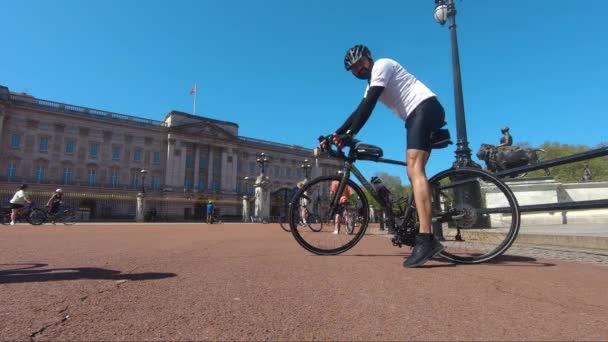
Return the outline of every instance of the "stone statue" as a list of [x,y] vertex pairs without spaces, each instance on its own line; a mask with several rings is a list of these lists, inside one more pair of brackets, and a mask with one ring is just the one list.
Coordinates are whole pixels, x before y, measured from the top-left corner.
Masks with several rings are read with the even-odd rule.
[[587,181],[591,181],[592,179],[592,172],[590,168],[586,162],[584,165],[584,168],[582,176],[581,181],[585,182]]
[[270,210],[270,182],[268,177],[261,174],[257,178],[254,185],[255,189],[254,215],[259,219],[263,221],[267,220],[269,216]]

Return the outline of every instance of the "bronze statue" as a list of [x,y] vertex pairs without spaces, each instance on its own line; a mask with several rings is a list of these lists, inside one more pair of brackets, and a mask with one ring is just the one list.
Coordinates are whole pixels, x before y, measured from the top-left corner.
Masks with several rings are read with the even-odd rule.
[[[499,145],[481,144],[480,150],[476,154],[479,159],[485,161],[487,170],[491,172],[498,172],[517,167],[537,163],[540,159],[539,152],[544,153],[546,152],[542,149],[524,148],[517,146],[512,146],[513,140],[509,132],[509,127],[505,126],[500,129],[504,136],[501,137]],[[545,169],[545,175],[549,175],[548,169]],[[524,173],[520,175],[520,177],[526,174]]]
[[583,166],[584,166],[584,168],[582,176],[581,181],[585,182],[586,181],[591,181],[592,179],[592,172],[590,168],[586,162]]
[[501,128],[501,133],[502,131],[503,135],[500,140],[500,144],[496,146],[498,147],[507,146],[512,146],[513,139],[509,132],[509,127],[507,126],[505,126]]

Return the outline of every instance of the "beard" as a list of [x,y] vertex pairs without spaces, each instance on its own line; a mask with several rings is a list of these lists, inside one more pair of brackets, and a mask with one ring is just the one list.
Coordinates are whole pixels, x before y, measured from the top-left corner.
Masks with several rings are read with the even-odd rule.
[[371,76],[371,69],[367,68],[362,68],[358,74],[353,73],[356,78],[363,80],[369,80]]

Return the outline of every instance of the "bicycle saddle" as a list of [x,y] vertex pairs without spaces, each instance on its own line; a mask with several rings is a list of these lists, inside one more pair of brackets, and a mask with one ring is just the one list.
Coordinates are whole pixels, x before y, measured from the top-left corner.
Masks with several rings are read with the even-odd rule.
[[453,143],[451,139],[450,134],[448,129],[438,129],[438,130],[431,132],[431,148],[434,149],[440,149],[444,148]]

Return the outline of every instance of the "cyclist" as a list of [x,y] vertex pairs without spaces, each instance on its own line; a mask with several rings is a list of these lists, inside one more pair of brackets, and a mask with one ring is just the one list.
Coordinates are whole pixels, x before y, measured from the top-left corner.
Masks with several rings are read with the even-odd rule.
[[[443,245],[431,234],[431,202],[430,187],[424,170],[430,154],[431,145],[441,143],[447,144],[449,137],[446,130],[444,136],[436,135],[432,139],[432,133],[436,132],[444,125],[445,113],[435,94],[420,81],[393,59],[383,58],[374,61],[370,50],[365,45],[356,45],[348,49],[344,59],[344,67],[356,77],[368,83],[362,100],[357,108],[332,135],[330,141],[339,147],[349,144],[369,118],[378,100],[382,102],[404,121],[407,132],[407,149],[406,153],[407,173],[412,185],[420,221],[420,230],[416,238],[416,245],[411,255],[404,263],[404,267],[415,267],[423,264],[429,259],[443,250]],[[326,139],[319,144],[326,149],[329,143]]]
[[[55,193],[51,196],[51,198],[47,201],[46,208],[49,208],[49,214],[53,216],[57,214],[59,210],[62,203],[63,196],[63,192],[62,189],[56,189]],[[54,220],[51,221],[54,223]]]
[[10,225],[15,225],[16,219],[20,213],[20,210],[24,207],[26,203],[31,204],[31,202],[28,197],[25,191],[29,186],[26,184],[21,184],[18,191],[14,195],[10,201],[11,215],[11,221]]
[[[343,216],[347,225],[346,218],[347,213],[346,208],[346,204],[354,191],[350,186],[346,186],[342,194],[339,199],[339,203],[338,211],[335,216],[335,228],[332,234],[339,234],[340,226],[340,218]],[[338,189],[339,181],[335,180],[330,183],[330,198],[334,195]]]

